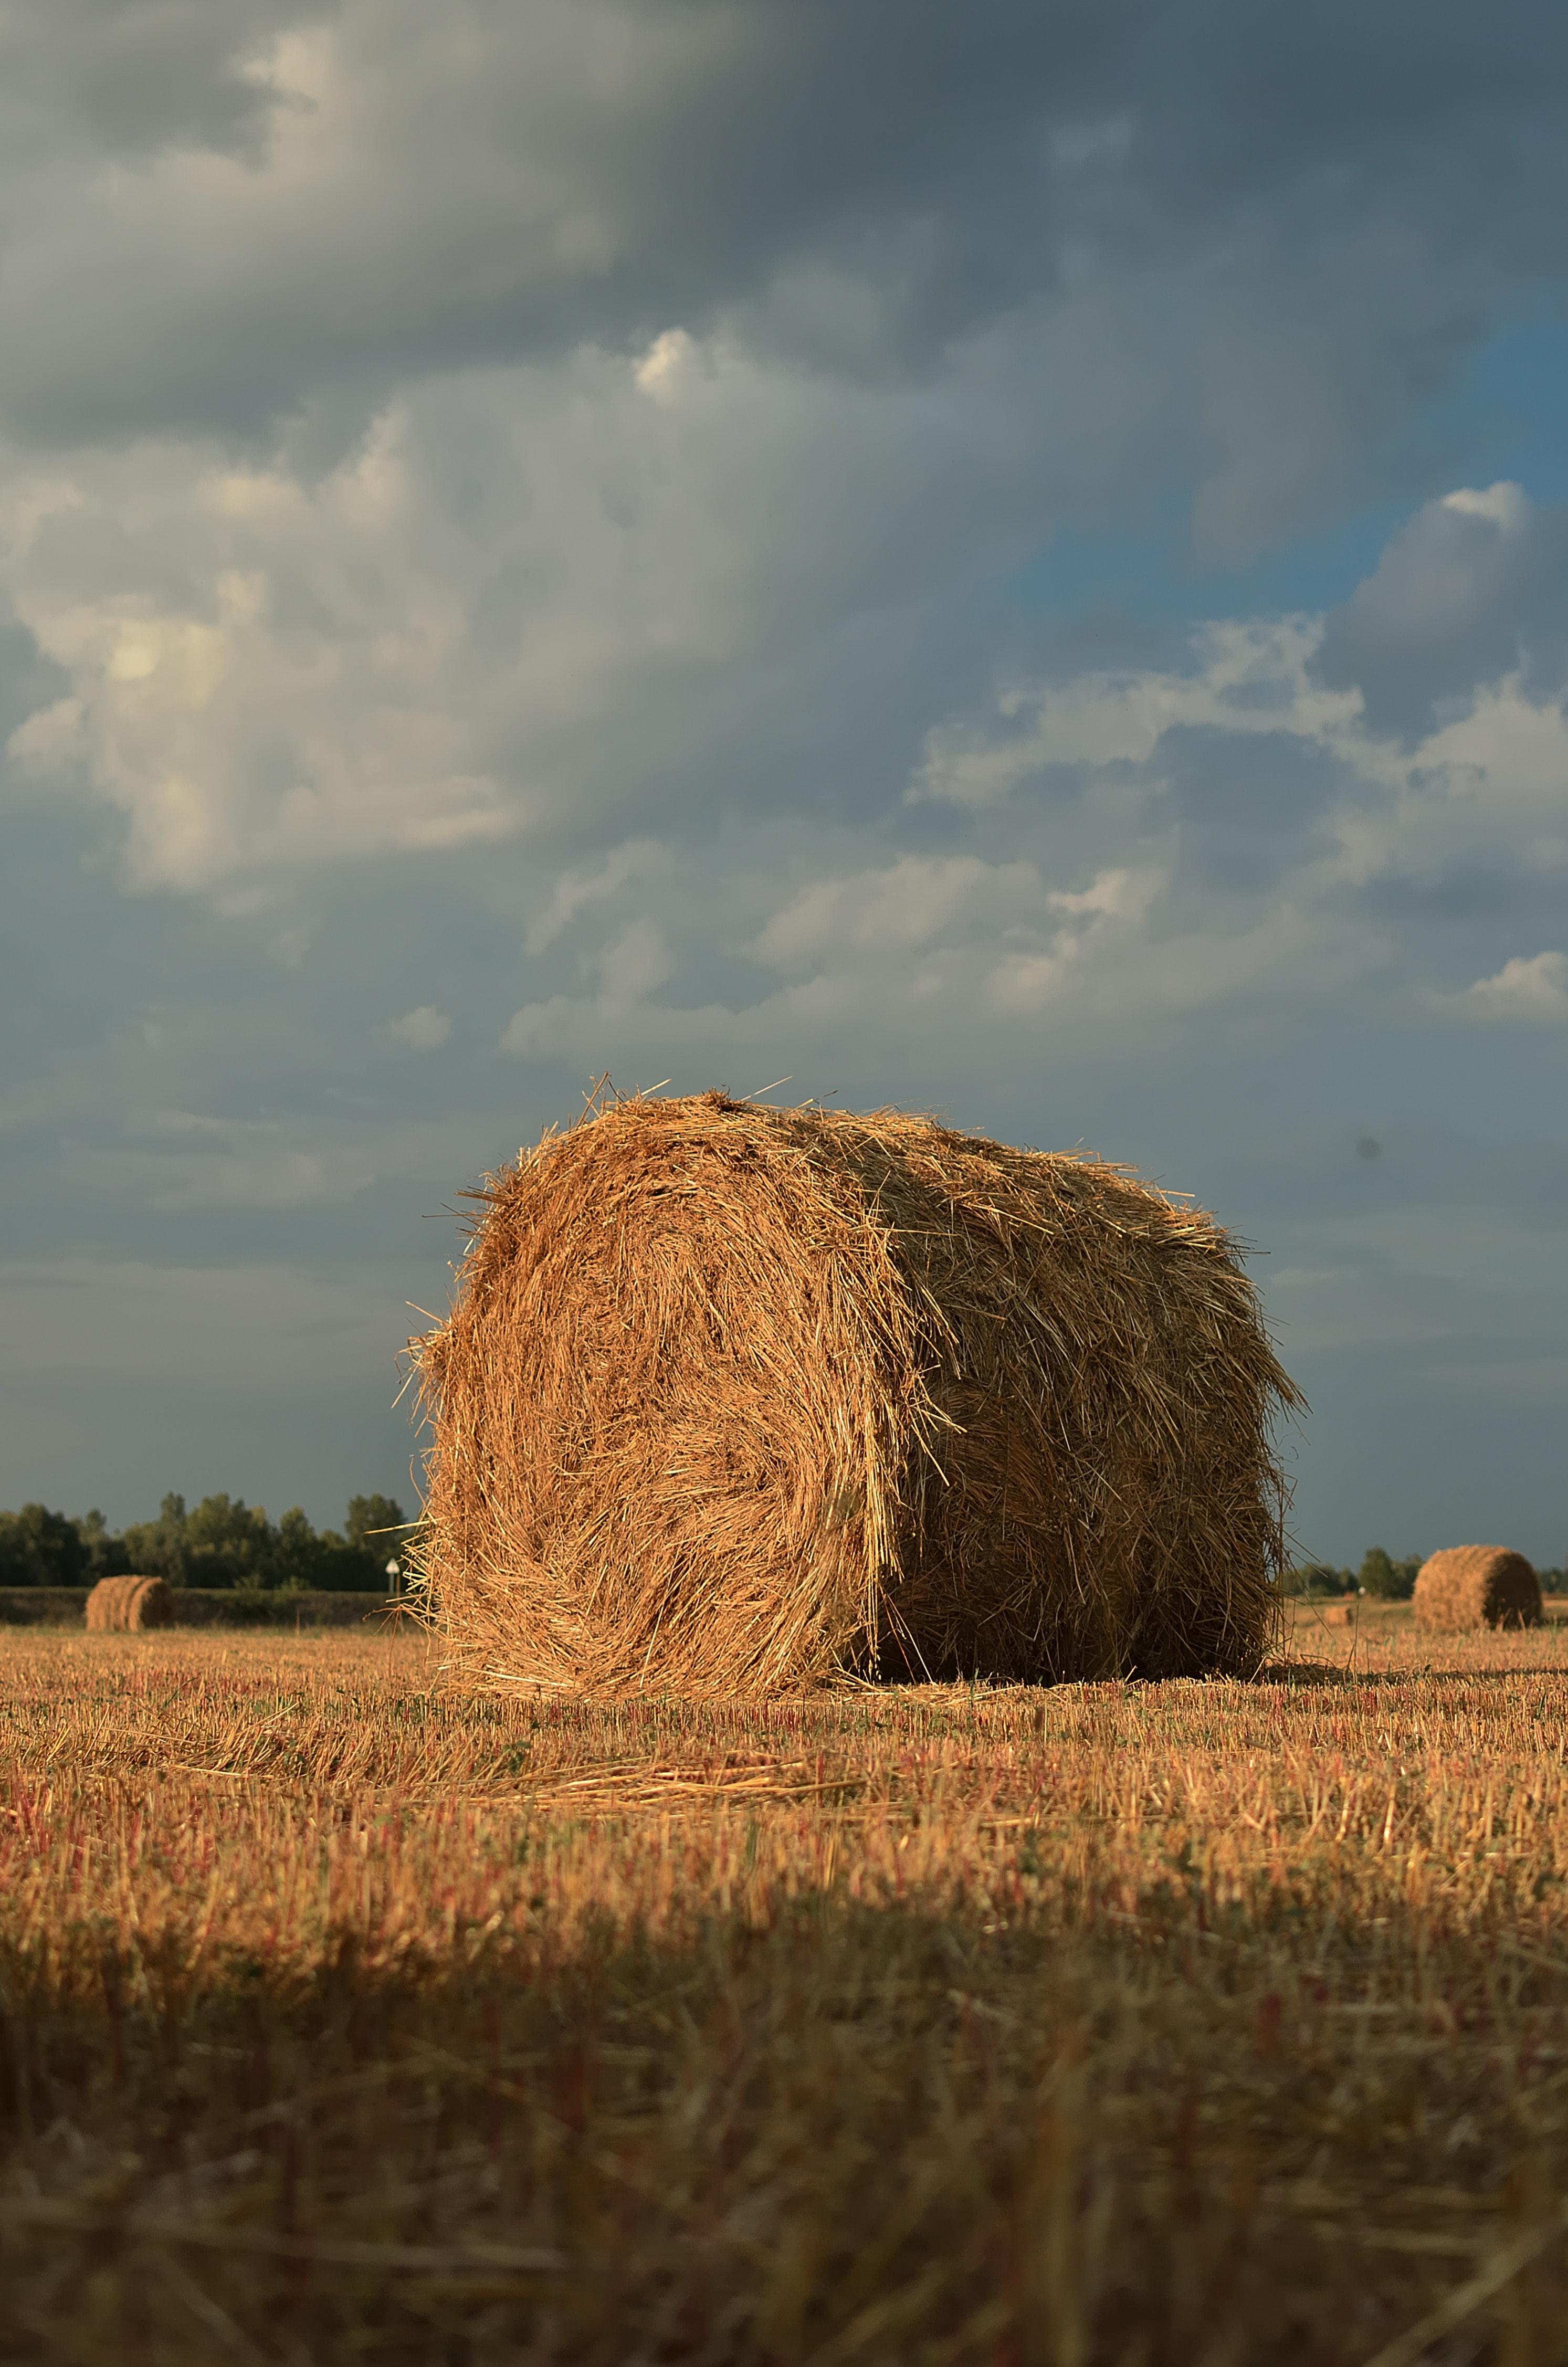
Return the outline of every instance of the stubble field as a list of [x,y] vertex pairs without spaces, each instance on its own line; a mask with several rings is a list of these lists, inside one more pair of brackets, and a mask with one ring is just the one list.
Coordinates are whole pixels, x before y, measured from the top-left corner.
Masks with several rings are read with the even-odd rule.
[[1431,1645],[1394,1620],[1335,1632],[1308,1619],[1264,1682],[995,1692],[919,1688],[739,1706],[597,1706],[451,1698],[416,1637],[0,1634],[0,2358],[87,2362],[712,2362],[712,2367],[1218,2367],[1568,2361],[1568,1630]]

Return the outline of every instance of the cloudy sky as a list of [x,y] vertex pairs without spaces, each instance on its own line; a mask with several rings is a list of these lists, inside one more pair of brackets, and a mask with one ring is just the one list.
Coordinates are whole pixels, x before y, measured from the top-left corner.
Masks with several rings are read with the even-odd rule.
[[1292,1442],[1301,1550],[1317,1558],[1495,1537],[1554,1563],[1568,1556],[1568,12],[1522,0],[0,0],[0,1495],[141,1517],[167,1487],[338,1516],[351,1489],[409,1490],[395,1349],[448,1292],[460,1191],[576,1107],[586,1078],[923,1106],[1012,1140],[1096,1150],[1197,1196],[1256,1246],[1271,1325],[1313,1409]]

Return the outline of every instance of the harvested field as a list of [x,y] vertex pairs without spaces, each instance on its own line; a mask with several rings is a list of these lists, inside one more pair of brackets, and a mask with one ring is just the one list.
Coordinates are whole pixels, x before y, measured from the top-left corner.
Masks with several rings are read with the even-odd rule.
[[[396,1621],[403,1614],[398,1600],[363,1591],[230,1589],[168,1588],[176,1627],[257,1627],[299,1631],[322,1626],[356,1626]],[[92,1589],[21,1586],[0,1589],[0,1625],[83,1626]]]
[[735,1704],[443,1699],[420,1640],[359,1636],[0,1634],[0,2358],[40,2362],[549,2361],[1092,2367],[1555,2362],[1568,2319],[1568,1634],[1559,1627],[1437,1640],[1392,1617],[1331,1633],[1304,1615],[1267,1680],[977,1692],[936,1686]]

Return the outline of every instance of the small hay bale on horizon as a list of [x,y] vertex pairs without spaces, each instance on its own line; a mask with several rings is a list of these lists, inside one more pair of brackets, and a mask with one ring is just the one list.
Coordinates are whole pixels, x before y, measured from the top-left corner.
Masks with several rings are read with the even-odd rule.
[[1414,1596],[1415,1617],[1419,1625],[1438,1632],[1460,1632],[1483,1628],[1519,1628],[1541,1625],[1544,1615],[1542,1593],[1536,1571],[1523,1555],[1496,1546],[1466,1546],[1439,1550],[1428,1557],[1417,1574]]
[[419,1559],[425,1601],[454,1672],[473,1682],[612,1693],[635,1690],[751,1696],[847,1677],[1019,1682],[1254,1671],[1276,1636],[1286,1489],[1271,1441],[1276,1416],[1301,1402],[1276,1359],[1234,1242],[1212,1218],[1096,1160],[1012,1149],[917,1116],[767,1106],[714,1094],[609,1101],[483,1183],[449,1318],[410,1347],[431,1436]]
[[127,1575],[100,1580],[89,1593],[85,1609],[85,1627],[96,1630],[133,1631],[175,1626],[176,1614],[172,1591],[162,1576]]

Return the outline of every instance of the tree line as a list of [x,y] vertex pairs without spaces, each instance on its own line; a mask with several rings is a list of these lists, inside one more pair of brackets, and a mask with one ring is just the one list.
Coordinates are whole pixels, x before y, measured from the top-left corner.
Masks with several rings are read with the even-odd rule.
[[[0,1585],[91,1586],[100,1578],[129,1573],[162,1576],[172,1585],[199,1588],[307,1589],[386,1591],[388,1560],[401,1559],[412,1528],[397,1501],[377,1493],[350,1498],[342,1530],[315,1531],[302,1509],[293,1507],[273,1524],[263,1509],[225,1494],[210,1495],[187,1511],[183,1495],[165,1495],[156,1518],[113,1534],[98,1510],[73,1517],[34,1502],[0,1514]],[[1301,1564],[1283,1573],[1281,1590],[1291,1595],[1331,1597],[1358,1593],[1386,1601],[1410,1598],[1424,1556],[1415,1553],[1397,1558],[1373,1546],[1356,1570],[1321,1563]],[[1554,1569],[1539,1573],[1546,1592],[1568,1592],[1568,1574]]]
[[131,1573],[162,1577],[174,1586],[199,1589],[388,1591],[387,1561],[402,1560],[411,1528],[397,1501],[376,1493],[350,1498],[343,1528],[316,1531],[301,1508],[291,1508],[274,1524],[262,1508],[226,1494],[210,1495],[188,1511],[183,1495],[165,1494],[156,1517],[113,1533],[97,1509],[74,1517],[29,1502],[17,1512],[0,1512],[0,1585],[91,1586],[102,1578]]
[[[1301,1565],[1285,1572],[1281,1584],[1284,1593],[1321,1597],[1359,1594],[1381,1600],[1408,1600],[1414,1593],[1416,1576],[1426,1557],[1416,1553],[1395,1559],[1381,1546],[1368,1550],[1358,1570],[1317,1563]],[[1568,1592],[1568,1574],[1557,1568],[1539,1571],[1542,1591],[1548,1593]]]

